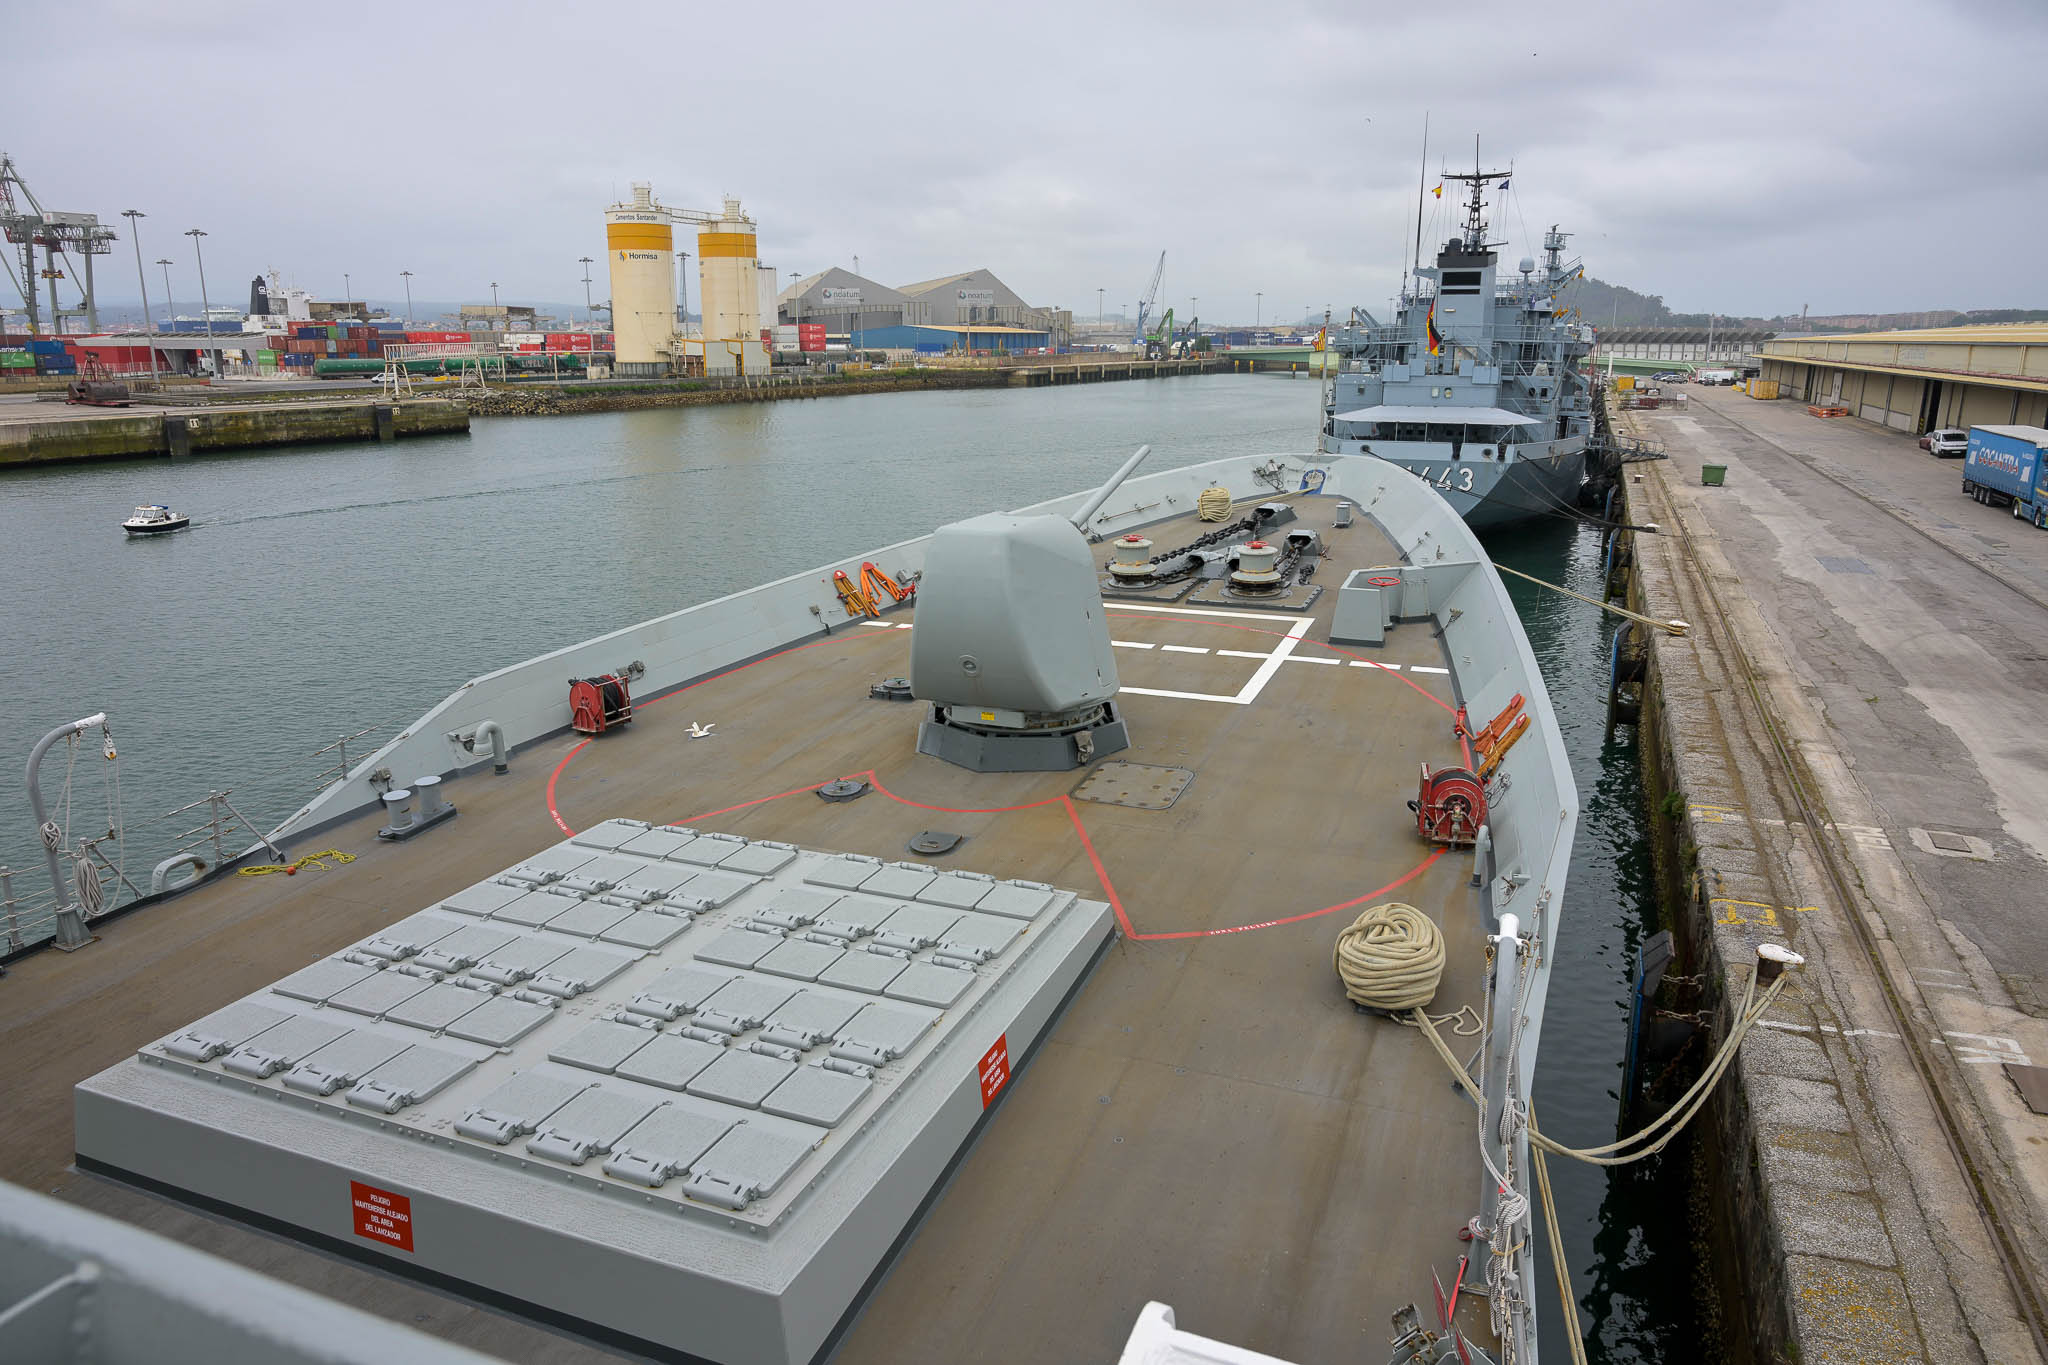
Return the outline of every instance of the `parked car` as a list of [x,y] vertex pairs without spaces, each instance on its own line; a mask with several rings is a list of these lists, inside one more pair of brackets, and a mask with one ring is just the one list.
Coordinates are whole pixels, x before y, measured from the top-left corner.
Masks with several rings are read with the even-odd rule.
[[1969,436],[1966,430],[1949,428],[1930,431],[1923,440],[1923,444],[1936,458],[1961,458],[1968,452]]

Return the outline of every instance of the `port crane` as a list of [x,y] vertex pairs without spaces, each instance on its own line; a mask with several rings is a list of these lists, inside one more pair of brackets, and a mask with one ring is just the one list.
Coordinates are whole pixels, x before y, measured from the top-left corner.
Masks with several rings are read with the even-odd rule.
[[[61,332],[63,316],[84,314],[90,330],[99,330],[92,276],[92,256],[109,254],[115,234],[92,214],[46,211],[23,180],[10,155],[0,151],[0,233],[8,244],[6,273],[26,312],[30,332],[41,333],[37,296],[37,278],[47,281],[52,331]],[[56,281],[65,278],[73,250],[83,259],[82,279],[74,275],[83,299],[79,308],[67,310],[59,307]],[[35,249],[40,246],[45,251],[44,269],[36,270]],[[15,271],[17,250],[21,273]],[[57,265],[61,256],[65,269]]]
[[1151,280],[1139,302],[1133,339],[1134,344],[1142,346],[1147,343],[1146,323],[1155,304],[1163,275],[1164,262],[1166,253],[1162,250]]

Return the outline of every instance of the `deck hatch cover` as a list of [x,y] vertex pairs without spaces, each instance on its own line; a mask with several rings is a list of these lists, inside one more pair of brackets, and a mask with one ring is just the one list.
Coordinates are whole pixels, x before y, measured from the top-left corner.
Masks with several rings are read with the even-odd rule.
[[716,865],[722,869],[735,872],[760,876],[771,876],[796,858],[796,850],[792,847],[763,842],[752,843],[721,858]]
[[651,950],[663,947],[690,927],[692,921],[688,916],[668,915],[645,911],[632,912],[597,935],[601,941],[616,943],[642,950]]
[[481,958],[473,970],[474,975],[501,985],[510,985],[524,980],[572,950],[573,945],[566,941],[544,939],[528,935],[520,935],[502,946],[491,950]]
[[266,1078],[312,1054],[350,1031],[349,1025],[309,1016],[294,1016],[247,1041],[226,1055],[222,1062],[223,1069],[245,1076]]
[[1024,925],[1015,920],[991,915],[968,913],[960,916],[941,936],[941,947],[951,946],[985,950],[991,955],[998,955],[1007,949],[1024,930]]
[[578,902],[576,897],[556,894],[546,890],[534,890],[494,912],[490,917],[492,923],[511,924],[526,928],[537,928]]
[[876,928],[879,936],[892,936],[905,940],[904,947],[913,941],[921,948],[943,940],[951,926],[961,918],[961,912],[947,908],[924,905],[905,905]]
[[574,877],[606,885],[615,885],[623,878],[648,866],[647,860],[637,857],[625,856],[612,853],[600,853],[575,870]]
[[943,966],[929,962],[913,962],[886,987],[882,994],[894,999],[902,999],[939,1008],[950,1007],[975,983],[976,977],[973,971]]
[[511,871],[525,874],[546,873],[568,874],[577,871],[597,855],[589,849],[577,847],[566,840],[529,857]]
[[432,943],[417,959],[418,964],[442,971],[459,971],[475,965],[492,951],[513,941],[518,935],[514,930],[471,923]]
[[707,867],[715,866],[724,858],[746,846],[746,841],[738,836],[715,834],[701,834],[664,855],[667,860]]
[[589,1157],[610,1152],[617,1140],[655,1109],[660,1102],[615,1090],[593,1088],[582,1093],[554,1113],[525,1145],[529,1154],[570,1165],[582,1165]]
[[578,846],[601,850],[614,850],[647,832],[648,827],[644,823],[618,819],[605,821],[574,836],[570,842]]
[[872,1089],[872,1080],[813,1066],[801,1066],[763,1100],[760,1106],[765,1112],[826,1127],[835,1127]]
[[556,1043],[547,1054],[551,1061],[608,1074],[615,1070],[618,1064],[646,1045],[654,1035],[649,1030],[618,1022],[596,1021]]
[[683,1172],[733,1126],[733,1119],[712,1113],[709,1106],[699,1109],[673,1104],[661,1106],[617,1142],[614,1155],[605,1163],[606,1174],[654,1187]]
[[695,952],[694,956],[699,960],[739,967],[751,967],[783,940],[779,936],[745,929],[729,929]]
[[286,1011],[248,1001],[241,1001],[221,1009],[158,1043],[161,1049],[186,1061],[199,1062],[210,1061],[293,1016]]
[[757,1028],[796,993],[795,988],[784,984],[752,978],[739,978],[729,983],[703,1001],[699,1008],[700,1013],[716,1012],[738,1020],[747,1028]]
[[666,1012],[669,1018],[693,1011],[708,997],[735,978],[731,972],[684,966],[670,969],[650,983],[634,1000],[633,1004],[651,1006],[650,1013]]
[[837,892],[800,887],[786,887],[777,891],[764,908],[755,912],[757,919],[768,919],[787,927],[810,924],[825,916],[842,897]]
[[325,958],[273,984],[271,990],[278,994],[312,1003],[323,1003],[337,993],[375,974],[380,969],[358,965],[335,958]]
[[961,909],[973,909],[996,885],[995,879],[985,874],[958,872],[945,872],[936,876],[933,881],[918,892],[915,898],[921,902]]
[[496,1047],[506,1047],[550,1020],[555,1012],[547,1007],[501,996],[486,999],[484,1003],[446,1027],[445,1031],[451,1036]]
[[588,938],[596,938],[633,913],[626,908],[595,901],[586,901],[569,908],[546,922],[545,927],[552,931]]
[[426,989],[385,1012],[384,1017],[387,1021],[429,1031],[441,1031],[494,997],[484,992],[444,982],[431,985]]
[[663,863],[649,863],[623,878],[617,885],[622,888],[639,889],[666,894],[685,884],[697,875],[696,871],[686,866]]
[[692,840],[696,836],[691,832],[665,828],[650,829],[619,846],[620,852],[659,859]]
[[832,1038],[859,1010],[865,1002],[815,990],[803,990],[775,1009],[765,1022],[767,1026],[792,1032],[814,1035],[822,1039]]
[[648,1034],[648,1042],[616,1066],[616,1075],[679,1092],[706,1067],[726,1051],[717,1045],[666,1033]]
[[486,917],[527,893],[527,888],[520,886],[510,886],[493,881],[487,881],[473,885],[446,898],[440,904],[441,908],[479,917]]
[[336,993],[327,1001],[330,1007],[374,1017],[422,992],[434,983],[422,978],[396,972],[378,972],[372,977]]
[[861,883],[860,889],[869,893],[909,899],[914,897],[935,879],[936,874],[921,867],[891,864],[875,871]]
[[590,947],[578,947],[553,960],[532,978],[533,988],[564,998],[569,998],[600,986],[631,965],[632,957],[619,951]]
[[1019,919],[1034,919],[1053,903],[1060,894],[1051,888],[1016,882],[1005,882],[999,884],[975,906],[978,911],[997,914]]
[[692,1164],[697,1175],[724,1175],[742,1182],[758,1198],[772,1193],[824,1136],[818,1130],[795,1124],[779,1124],[772,1120],[756,1119],[736,1126]]
[[809,884],[847,890],[854,889],[879,869],[881,863],[879,859],[858,855],[843,855],[823,860],[804,875],[803,880]]
[[873,933],[879,925],[903,908],[901,903],[869,895],[854,894],[841,897],[818,922],[821,927],[835,927],[855,936]]
[[844,950],[817,943],[798,940],[787,940],[777,945],[757,962],[756,970],[804,981],[813,981],[843,955]]
[[759,878],[738,873],[718,870],[707,870],[694,876],[680,888],[681,894],[706,901],[712,906],[721,907],[735,899],[759,882]]
[[286,1087],[308,1093],[325,1096],[355,1083],[370,1071],[392,1058],[408,1046],[405,1042],[353,1029],[312,1054],[285,1072],[281,1079]]
[[864,1006],[839,1032],[841,1040],[856,1040],[884,1050],[892,1057],[906,1054],[931,1028],[938,1019],[937,1011],[900,1004],[871,1003]]
[[349,1104],[389,1115],[431,1097],[476,1067],[476,1060],[452,1051],[416,1044],[365,1074],[344,1096]]
[[909,965],[904,960],[861,952],[849,952],[819,976],[819,983],[837,986],[877,995]]
[[524,1134],[533,1132],[556,1111],[596,1083],[541,1071],[519,1071],[489,1094],[454,1125],[457,1133],[501,1146]]
[[688,1093],[721,1102],[753,1108],[798,1068],[796,1064],[775,1058],[744,1051],[726,1051],[690,1081],[685,1088]]
[[414,956],[429,945],[455,932],[464,922],[444,915],[422,912],[410,916],[355,945],[359,950],[388,961],[397,961]]

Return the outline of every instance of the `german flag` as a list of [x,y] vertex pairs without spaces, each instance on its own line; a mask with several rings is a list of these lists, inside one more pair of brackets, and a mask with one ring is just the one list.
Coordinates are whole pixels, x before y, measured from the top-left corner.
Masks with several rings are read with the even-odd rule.
[[1440,354],[1442,343],[1442,338],[1434,320],[1436,305],[1433,300],[1426,316],[1426,333],[1428,352],[1432,357]]

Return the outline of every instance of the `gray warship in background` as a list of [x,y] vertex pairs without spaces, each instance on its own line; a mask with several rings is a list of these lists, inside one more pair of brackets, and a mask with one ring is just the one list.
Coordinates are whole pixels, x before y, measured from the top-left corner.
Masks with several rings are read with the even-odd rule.
[[1332,454],[1364,454],[1386,460],[1429,482],[1474,529],[1542,515],[1575,515],[1596,438],[1595,394],[1579,366],[1594,341],[1591,328],[1570,318],[1560,298],[1565,287],[1584,273],[1579,262],[1566,260],[1567,235],[1553,226],[1544,239],[1542,264],[1525,256],[1512,274],[1500,271],[1499,242],[1487,241],[1486,188],[1495,181],[1505,184],[1512,172],[1475,170],[1443,176],[1469,188],[1461,235],[1448,239],[1431,265],[1415,267],[1388,323],[1359,309],[1328,340],[1338,360],[1322,419],[1321,449]]

